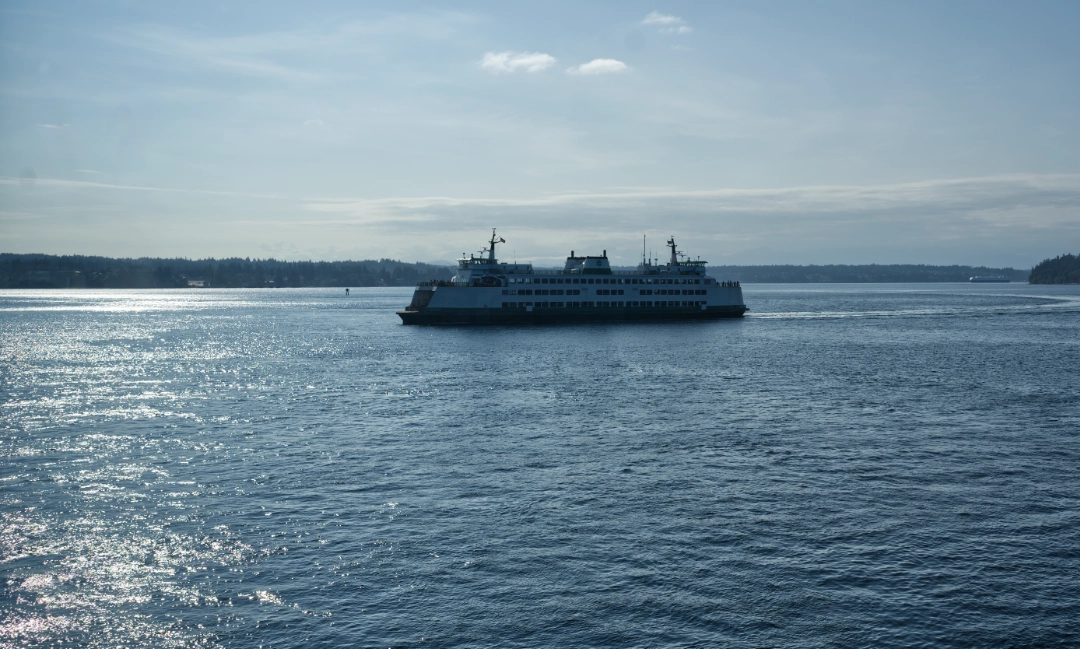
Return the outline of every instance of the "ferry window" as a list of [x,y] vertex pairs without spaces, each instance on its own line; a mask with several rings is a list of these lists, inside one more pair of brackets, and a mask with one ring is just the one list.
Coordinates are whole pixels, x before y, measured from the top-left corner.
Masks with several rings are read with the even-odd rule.
[[619,289],[618,292],[619,295],[623,295],[624,293],[624,289]]
[[572,280],[574,284],[579,284],[580,280],[576,278]]
[[701,282],[701,280],[699,279],[695,280],[694,281],[695,284],[700,284]]
[[588,279],[588,284],[592,284],[596,281],[593,279]]

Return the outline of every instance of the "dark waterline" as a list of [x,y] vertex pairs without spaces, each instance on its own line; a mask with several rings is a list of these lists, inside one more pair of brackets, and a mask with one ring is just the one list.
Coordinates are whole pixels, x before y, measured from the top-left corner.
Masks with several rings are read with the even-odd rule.
[[320,290],[98,291],[0,291],[0,503],[0,646],[306,647],[311,646],[717,646],[942,647],[1077,646],[1080,631],[1080,286],[916,285],[748,285],[743,288],[752,313],[738,321],[507,328],[404,327],[393,313],[409,301],[409,289]]

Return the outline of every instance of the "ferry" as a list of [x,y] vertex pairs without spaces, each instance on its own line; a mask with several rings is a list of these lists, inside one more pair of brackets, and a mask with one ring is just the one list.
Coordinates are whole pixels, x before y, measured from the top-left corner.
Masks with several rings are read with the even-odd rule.
[[974,283],[1009,283],[1011,282],[1010,278],[1003,276],[974,276],[969,278],[969,282]]
[[706,275],[706,261],[684,259],[685,255],[678,251],[673,237],[669,239],[670,257],[666,264],[658,264],[644,258],[634,271],[613,270],[605,251],[599,256],[578,256],[572,250],[562,269],[534,269],[533,264],[501,263],[495,256],[496,245],[506,242],[493,231],[491,239],[478,257],[475,253],[457,260],[457,272],[451,280],[422,282],[417,285],[409,305],[397,313],[406,325],[441,324],[539,324],[573,322],[616,322],[654,320],[692,320],[742,317],[747,310],[738,281],[721,281]]

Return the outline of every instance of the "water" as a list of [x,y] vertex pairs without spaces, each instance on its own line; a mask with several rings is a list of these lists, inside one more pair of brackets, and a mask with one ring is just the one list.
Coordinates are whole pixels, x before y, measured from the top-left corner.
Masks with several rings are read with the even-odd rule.
[[401,326],[392,311],[408,302],[408,289],[363,289],[347,299],[336,290],[84,291],[0,291],[0,513],[0,646],[308,647],[312,646],[705,647],[940,647],[1077,646],[1080,636],[1080,287],[929,285],[750,286],[744,290],[752,312],[743,320],[702,323],[499,328],[414,328]]

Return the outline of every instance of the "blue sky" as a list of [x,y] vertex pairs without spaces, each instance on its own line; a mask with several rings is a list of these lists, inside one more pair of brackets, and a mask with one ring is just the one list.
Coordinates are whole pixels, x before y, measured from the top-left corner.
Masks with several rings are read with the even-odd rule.
[[687,252],[715,263],[951,263],[1026,266],[1080,246],[1080,3],[911,2],[439,3],[242,3],[6,2],[0,6],[0,251],[130,256],[450,259],[479,247],[493,226],[509,241],[506,252],[524,262],[555,263],[570,250],[607,251],[620,263],[636,262],[644,233],[657,249],[673,234]]

